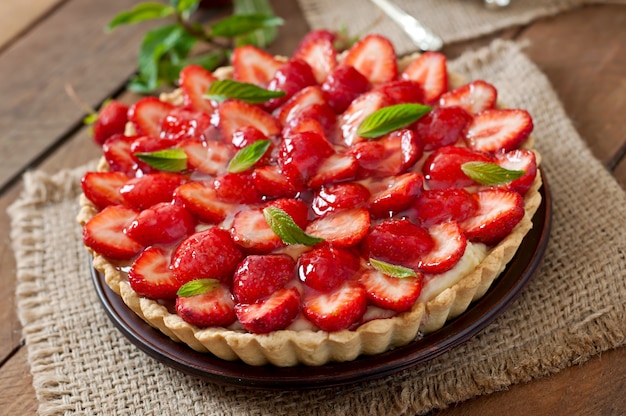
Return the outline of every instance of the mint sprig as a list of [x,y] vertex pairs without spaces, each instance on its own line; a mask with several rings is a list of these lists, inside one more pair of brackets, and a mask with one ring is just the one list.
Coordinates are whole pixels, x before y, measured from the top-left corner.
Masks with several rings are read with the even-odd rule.
[[479,184],[491,186],[498,185],[510,182],[524,175],[525,171],[521,170],[510,170],[502,167],[494,163],[486,162],[477,162],[467,162],[461,165],[461,169],[465,175]]
[[177,292],[178,297],[189,297],[206,293],[215,289],[220,286],[219,280],[215,279],[198,279],[196,280],[192,280],[188,282],[181,286]]
[[151,152],[138,152],[134,154],[138,159],[158,170],[168,172],[178,172],[186,170],[188,165],[187,163],[188,159],[186,154],[182,148],[173,148]]
[[379,260],[373,258],[369,258],[369,261],[373,268],[379,271],[384,274],[392,277],[399,278],[415,277],[417,276],[416,272],[412,269],[402,266],[389,263]]
[[263,213],[266,221],[275,234],[286,244],[290,245],[297,244],[301,244],[311,246],[318,244],[324,241],[324,239],[307,234],[296,224],[289,214],[279,208],[270,206],[263,209]]
[[257,161],[261,159],[271,144],[271,140],[259,140],[247,146],[246,146],[238,151],[228,165],[226,170],[230,173],[237,173],[246,171],[253,166]]
[[210,86],[204,97],[218,102],[222,102],[228,99],[235,99],[253,104],[258,104],[266,102],[274,98],[279,98],[285,95],[285,91],[275,90],[268,90],[253,84],[226,79],[214,81]]
[[372,139],[378,138],[393,131],[407,126],[416,121],[430,111],[431,107],[426,105],[410,103],[404,103],[381,108],[365,118],[359,126],[356,133],[361,137]]

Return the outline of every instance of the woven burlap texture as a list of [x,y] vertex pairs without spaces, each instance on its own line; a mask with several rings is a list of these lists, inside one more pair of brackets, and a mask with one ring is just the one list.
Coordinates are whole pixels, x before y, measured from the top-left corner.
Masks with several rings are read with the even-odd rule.
[[515,303],[488,328],[467,342],[427,363],[380,379],[337,388],[314,391],[269,392],[225,387],[179,373],[150,358],[127,341],[106,317],[91,283],[88,256],[81,242],[81,232],[74,219],[78,209],[79,178],[86,168],[58,173],[52,177],[39,171],[25,174],[25,191],[9,210],[12,220],[12,237],[18,266],[17,301],[41,415],[85,414],[128,415],[333,415],[405,415],[418,414],[550,374],[626,342],[626,232],[626,195],[585,146],[565,114],[546,78],[522,53],[518,44],[498,41],[487,48],[466,54],[451,64],[451,68],[467,75],[468,79],[487,78],[499,88],[501,101],[530,110],[536,123],[535,135],[553,197],[553,229],[550,244],[539,272]]
[[[508,8],[492,9],[485,7],[482,0],[393,0],[392,2],[415,17],[424,25],[430,28],[443,39],[445,43],[469,39],[488,34],[508,27],[526,24],[535,20],[579,7],[586,4],[601,3],[626,3],[626,0],[512,0]],[[374,32],[381,33],[391,39],[398,53],[404,54],[416,49],[410,40],[391,19],[387,18],[373,3],[363,0],[297,0],[307,21],[313,29],[324,28],[337,29],[345,27],[350,35]]]

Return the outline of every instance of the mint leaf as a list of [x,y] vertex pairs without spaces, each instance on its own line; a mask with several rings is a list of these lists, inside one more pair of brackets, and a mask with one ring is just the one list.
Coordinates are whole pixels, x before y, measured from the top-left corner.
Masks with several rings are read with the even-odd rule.
[[306,234],[293,220],[284,210],[270,206],[263,209],[263,213],[266,221],[275,234],[286,244],[301,244],[309,246],[315,245],[324,241],[324,239]]
[[229,173],[237,173],[245,171],[254,165],[265,153],[271,144],[270,140],[259,140],[239,150],[231,160],[228,165],[227,169]]
[[[235,38],[235,45],[239,46],[251,44],[261,48],[265,48],[271,44],[276,39],[278,32],[277,27],[270,27],[266,28],[260,29],[245,35],[239,36]],[[233,3],[234,14],[239,15],[260,14],[268,16],[276,16],[268,0],[234,0]]]
[[362,137],[372,139],[380,137],[390,132],[407,126],[416,121],[431,110],[430,106],[409,103],[405,103],[382,108],[367,116],[360,125],[357,130],[357,134]]
[[115,16],[107,26],[107,30],[112,30],[119,25],[136,23],[165,17],[173,15],[176,11],[173,7],[154,2],[147,2],[138,4],[130,10],[122,12]]
[[244,15],[233,15],[223,19],[210,26],[210,35],[216,37],[220,37],[233,38],[239,36],[246,35],[257,30],[281,25],[285,22],[282,18],[275,16],[268,16],[261,14],[246,14]]
[[286,92],[278,90],[274,91],[265,89],[254,84],[225,79],[216,81],[211,84],[206,94],[206,97],[217,102],[222,102],[229,98],[243,101],[254,104],[264,103],[274,98],[279,98],[284,96]]
[[177,292],[177,295],[181,297],[189,297],[203,294],[215,289],[220,286],[219,280],[215,279],[198,279],[196,280],[192,280],[188,282],[181,286]]
[[415,277],[417,276],[416,272],[412,269],[403,266],[391,264],[389,263],[371,258],[369,258],[370,264],[377,270],[384,274],[389,276],[398,278]]
[[134,153],[135,156],[152,167],[161,171],[172,172],[179,172],[187,169],[187,156],[183,149],[177,148],[173,148],[151,152],[142,152]]
[[509,170],[494,163],[484,162],[467,162],[460,166],[466,176],[482,185],[497,185],[510,182],[524,175],[525,171],[521,170]]
[[170,3],[172,6],[176,8],[176,11],[186,17],[196,11],[198,7],[201,0],[171,0]]

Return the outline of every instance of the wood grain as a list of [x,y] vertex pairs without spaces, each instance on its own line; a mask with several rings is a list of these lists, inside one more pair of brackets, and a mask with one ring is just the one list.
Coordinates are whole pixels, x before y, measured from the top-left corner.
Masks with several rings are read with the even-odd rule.
[[26,353],[26,349],[22,348],[6,363],[2,367],[2,371],[0,371],[0,408],[3,415],[19,415],[21,416],[34,415],[37,409],[38,405],[32,383],[32,377],[30,373]]
[[31,0],[27,1],[21,0],[3,0],[2,5],[2,13],[0,13],[0,50],[4,49],[5,47],[22,34],[30,29],[53,8],[66,0]]

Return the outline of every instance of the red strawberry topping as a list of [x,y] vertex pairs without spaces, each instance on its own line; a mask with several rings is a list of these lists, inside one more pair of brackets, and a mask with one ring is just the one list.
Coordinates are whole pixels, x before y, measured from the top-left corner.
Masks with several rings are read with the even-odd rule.
[[424,163],[423,170],[429,189],[460,188],[476,185],[474,181],[465,175],[461,168],[464,163],[476,161],[479,162],[492,162],[491,158],[484,154],[467,148],[450,146],[446,146],[438,149],[429,156]]
[[474,214],[478,207],[478,202],[475,195],[470,193],[463,189],[437,189],[435,190],[424,190],[422,194],[418,197],[413,206],[418,223],[425,227],[429,227],[433,225],[448,221],[462,222]]
[[323,185],[355,179],[359,169],[359,165],[355,157],[349,154],[341,154],[337,153],[329,156],[319,166],[315,173],[308,182],[308,186],[313,189],[317,189]]
[[235,100],[227,100],[219,105],[218,109],[219,121],[218,126],[226,142],[232,142],[233,134],[240,128],[244,126],[251,126],[259,130],[267,137],[271,137],[280,133],[281,126],[278,120],[258,106]]
[[496,163],[503,168],[510,170],[519,170],[524,171],[524,174],[520,177],[502,186],[508,189],[512,190],[524,195],[533,184],[537,173],[537,167],[536,156],[531,150],[525,149],[518,149],[505,153],[496,155]]
[[285,102],[299,91],[309,86],[316,85],[316,81],[315,76],[311,67],[308,63],[301,59],[293,58],[281,66],[270,81],[267,87],[268,90],[285,92],[285,96],[279,98],[275,98],[265,103],[265,107],[270,110],[274,110]]
[[93,137],[94,141],[101,146],[112,135],[124,133],[126,124],[128,120],[128,111],[129,107],[125,104],[114,100],[107,103],[98,113],[98,117],[92,127]]
[[362,274],[359,279],[367,294],[368,299],[376,306],[398,312],[402,312],[411,308],[418,298],[422,288],[422,276],[412,277],[398,278],[384,274],[376,270],[369,269]]
[[321,291],[327,291],[332,290],[351,278],[360,268],[360,258],[350,251],[340,248],[327,245],[323,245],[320,247],[316,248],[301,255],[298,260],[297,271],[299,279],[309,287]]
[[183,149],[188,159],[188,168],[197,172],[212,175],[218,175],[226,172],[229,161],[231,160],[235,153],[234,147],[230,144],[214,141],[201,141],[194,139],[185,139],[178,143],[177,147]]
[[394,47],[389,40],[379,35],[373,34],[366,36],[355,44],[348,50],[343,62],[346,65],[352,66],[367,78],[371,84],[377,85],[394,80],[397,75],[397,64],[396,55]]
[[286,124],[300,114],[306,109],[316,104],[326,104],[322,91],[318,85],[306,87],[296,93],[286,102],[276,110],[275,114],[277,119],[284,125]]
[[210,86],[216,79],[211,72],[198,65],[188,65],[181,70],[179,76],[179,85],[182,90],[184,99],[184,107],[196,111],[200,111],[211,114],[214,110],[214,106],[212,102],[204,97]]
[[305,42],[300,43],[293,56],[295,58],[300,59],[308,63],[312,69],[316,80],[318,84],[322,84],[330,73],[334,70],[337,65],[337,52],[333,45],[333,39],[327,36],[320,36],[315,38],[310,38]]
[[462,108],[457,106],[449,107],[437,107],[421,118],[415,124],[415,130],[419,138],[424,146],[424,150],[429,151],[445,146],[453,145],[464,138],[464,129],[472,120],[472,116]]
[[460,106],[466,111],[471,114],[477,114],[485,110],[494,108],[497,100],[497,90],[493,85],[481,80],[476,80],[451,91],[445,93],[440,97],[439,104],[442,107]]
[[354,208],[350,209],[333,212],[315,220],[308,225],[305,233],[325,239],[328,243],[343,247],[349,247],[357,244],[364,238],[368,231],[370,224],[370,214],[365,208]]
[[246,171],[247,172],[233,173],[228,173],[215,178],[213,185],[217,196],[221,201],[236,203],[252,204],[262,201],[262,195],[256,191],[252,177],[252,172]]
[[119,191],[130,178],[121,172],[88,172],[81,178],[81,187],[86,197],[100,210],[109,205],[114,205],[121,204],[125,201]]
[[345,145],[350,146],[356,143],[365,140],[357,135],[357,131],[359,126],[367,116],[382,108],[390,105],[391,103],[388,97],[380,91],[370,91],[360,96],[353,101],[345,112],[338,117],[338,122],[341,133],[342,140]]
[[267,299],[251,304],[237,304],[235,307],[236,315],[243,327],[252,333],[259,334],[263,334],[282,329],[289,325],[296,317],[300,310],[300,294],[296,288],[283,288],[270,295]]
[[466,137],[467,143],[472,149],[480,151],[494,153],[502,151],[505,152],[510,151],[516,148],[529,136],[533,129],[533,124],[531,116],[527,111],[519,109],[491,109],[476,115],[471,123],[467,126]]
[[419,269],[425,273],[436,274],[445,272],[453,268],[464,254],[466,247],[466,238],[458,224],[455,222],[445,222],[433,226],[428,230],[434,242],[434,247],[430,252],[422,257],[419,263]]
[[85,245],[101,255],[114,260],[129,260],[139,253],[145,246],[127,236],[124,230],[136,216],[137,212],[131,209],[121,205],[112,205],[102,210],[88,221],[83,228],[83,241]]
[[132,222],[125,230],[126,234],[133,239],[146,246],[157,244],[170,244],[178,241],[192,234],[195,229],[195,220],[191,213],[181,206],[172,204],[168,202],[160,202],[140,212]]
[[415,59],[401,74],[401,78],[411,80],[416,82],[422,87],[424,95],[424,99],[427,104],[435,103],[443,93],[447,91],[448,87],[447,62],[445,55],[437,52],[425,52]]
[[376,88],[376,90],[381,92],[387,96],[392,104],[411,103],[424,103],[424,96],[422,88],[417,82],[411,80],[401,79],[403,80],[392,81],[381,85]]
[[134,126],[137,134],[158,137],[161,131],[161,126],[163,121],[167,115],[174,107],[173,105],[160,100],[156,97],[149,96],[142,98],[130,107],[128,114],[129,120]]
[[337,113],[342,113],[347,109],[351,102],[371,88],[370,83],[367,78],[353,67],[348,65],[342,64],[336,68],[333,72],[329,74],[321,86],[326,101],[331,108]]
[[329,332],[339,331],[348,328],[361,319],[367,307],[367,299],[365,291],[361,285],[353,282],[347,282],[330,292],[312,293],[305,295],[302,311],[307,318],[322,330]]
[[174,191],[177,187],[186,182],[185,176],[176,173],[160,172],[155,172],[139,177],[131,179],[119,190],[124,199],[126,205],[137,210],[144,210],[158,203],[171,201],[173,196]]
[[201,182],[189,182],[178,187],[174,192],[173,198],[176,203],[180,204],[201,221],[211,224],[216,224],[224,220],[228,214],[235,209],[235,205],[221,201],[218,198],[215,189],[208,185]]
[[372,189],[372,195],[370,199],[369,208],[370,212],[374,217],[383,218],[389,217],[409,208],[423,190],[424,178],[420,173],[410,172],[398,176],[381,179],[376,185],[377,190]]
[[290,256],[283,254],[272,254],[268,255],[251,255],[247,257],[240,263],[235,271],[233,278],[233,293],[237,303],[253,303],[270,295],[285,286],[293,277],[296,265],[294,261]]
[[300,133],[284,138],[279,148],[278,159],[277,161],[282,171],[296,187],[302,187],[316,172],[321,163],[327,158],[334,153],[334,149],[325,137],[315,132]]
[[370,197],[370,192],[366,187],[358,183],[350,182],[347,183],[333,184],[323,187],[315,193],[311,206],[314,213],[319,217],[338,210],[365,206]]
[[266,86],[274,76],[276,72],[284,63],[277,59],[272,55],[258,48],[251,45],[246,45],[234,49],[233,54],[231,59],[233,68],[233,79],[242,82],[246,82],[256,84],[262,86]]
[[414,259],[418,259],[432,250],[435,243],[427,230],[413,223],[406,219],[388,219],[372,227],[364,241],[364,247],[365,251],[369,257],[373,258],[394,264],[399,264],[408,267],[413,267]]
[[233,241],[238,245],[254,253],[267,253],[283,245],[281,240],[268,225],[261,208],[250,209],[237,212],[232,223],[231,232]]
[[252,174],[252,179],[257,190],[262,194],[269,198],[275,198],[292,197],[297,195],[299,191],[298,187],[283,173],[281,171],[279,167],[275,165],[257,167]]
[[157,247],[149,247],[140,254],[134,262],[128,273],[129,284],[138,295],[153,299],[176,299],[177,292],[181,285],[179,281],[175,278],[169,267],[170,259],[170,255],[164,249]]
[[219,326],[228,326],[236,321],[235,306],[231,293],[226,285],[222,284],[204,293],[187,297],[177,297],[175,306],[177,314],[185,321],[200,328]]
[[206,131],[214,128],[211,124],[211,119],[210,115],[204,112],[200,111],[189,110],[177,107],[171,110],[164,118],[161,125],[161,137],[174,141],[178,141],[185,138],[202,139],[206,137]]
[[[130,177],[134,177],[139,167],[139,160],[132,154],[131,149],[132,143],[135,141],[136,137],[129,137],[118,134],[110,137],[105,141],[102,147],[103,155],[109,166],[114,171],[121,172]],[[149,171],[151,170],[148,166],[145,171]]]

